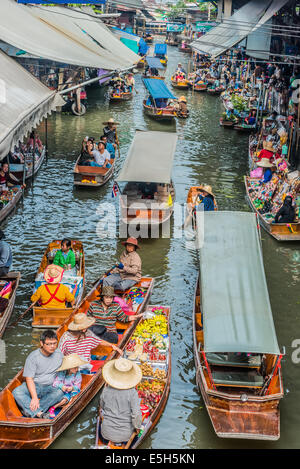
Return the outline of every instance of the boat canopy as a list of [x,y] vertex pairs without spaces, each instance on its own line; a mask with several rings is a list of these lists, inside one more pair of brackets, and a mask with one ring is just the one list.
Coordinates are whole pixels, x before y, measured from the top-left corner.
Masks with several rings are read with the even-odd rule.
[[127,157],[122,169],[116,180],[119,182],[147,182],[164,183],[169,184],[171,181],[171,176],[174,154],[176,149],[177,137],[177,133],[154,131],[136,131],[134,138],[129,149]]
[[150,68],[163,69],[164,69],[164,67],[160,61],[160,59],[156,57],[151,57],[147,56],[146,58],[147,64],[148,64]]
[[146,88],[150,94],[154,99],[177,99],[170,91],[163,80],[151,79],[143,79],[144,84]]
[[156,43],[155,46],[154,52],[155,54],[164,55],[167,53],[167,44],[163,43]]
[[215,211],[217,212],[197,212],[197,237],[202,246],[199,250],[201,306],[203,315],[204,337],[204,351],[218,353],[265,353],[278,355],[280,353],[277,341],[268,292],[264,269],[260,238],[257,226],[258,222],[255,213]]

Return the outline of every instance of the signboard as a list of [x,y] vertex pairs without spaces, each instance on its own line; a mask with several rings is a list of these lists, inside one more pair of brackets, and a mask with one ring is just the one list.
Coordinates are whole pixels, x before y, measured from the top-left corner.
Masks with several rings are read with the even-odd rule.
[[167,24],[167,32],[181,32],[183,31],[185,26],[184,24],[168,23]]
[[207,32],[214,27],[217,26],[218,23],[210,21],[198,21],[194,26],[194,30],[198,32],[202,32],[205,33]]
[[39,4],[46,5],[44,4],[51,6],[59,4],[70,4],[74,5],[89,4],[105,4],[106,0],[84,0],[73,2],[65,0],[17,0],[18,3],[23,4]]

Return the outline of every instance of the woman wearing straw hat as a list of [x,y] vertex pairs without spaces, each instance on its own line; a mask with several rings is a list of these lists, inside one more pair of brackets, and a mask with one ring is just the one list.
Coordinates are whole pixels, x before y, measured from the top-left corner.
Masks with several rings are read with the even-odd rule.
[[102,412],[103,419],[99,429],[100,437],[106,445],[109,441],[115,443],[126,443],[130,438],[134,430],[140,429],[142,422],[142,416],[138,394],[135,386],[142,380],[142,373],[140,367],[135,363],[123,358],[109,361],[105,364],[102,370],[102,376],[106,383],[105,387],[100,398],[100,405]]
[[[59,342],[58,347],[65,356],[75,353],[79,355],[84,360],[87,362],[91,362],[91,350],[96,348],[99,344],[112,347],[114,351],[116,351],[121,355],[124,353],[115,345],[97,337],[89,328],[94,325],[96,321],[95,318],[88,317],[83,313],[79,313],[74,315],[73,321],[68,325],[68,329],[62,336]],[[92,365],[88,364],[83,366],[83,368],[91,369]]]
[[63,361],[61,365],[58,369],[52,386],[61,390],[64,394],[63,399],[59,402],[53,406],[49,408],[48,414],[49,418],[55,418],[55,409],[61,407],[65,405],[76,395],[80,393],[82,380],[82,376],[79,371],[79,367],[89,363],[83,360],[75,353],[73,353],[63,358]]
[[44,278],[47,283],[46,285],[41,285],[31,297],[31,301],[35,303],[40,300],[41,307],[54,308],[66,308],[66,302],[70,302],[73,307],[75,300],[74,295],[70,292],[69,288],[61,283],[64,271],[64,269],[58,265],[50,264],[45,270],[44,274]]
[[125,246],[125,249],[121,255],[119,264],[111,272],[111,274],[108,274],[103,280],[103,286],[113,286],[115,289],[123,291],[127,290],[140,281],[141,277],[142,262],[140,257],[136,251],[140,248],[136,238],[130,236],[126,241],[121,243]]
[[202,208],[203,206],[204,211],[214,211],[215,209],[214,199],[214,195],[212,191],[212,187],[209,185],[204,185],[198,189],[198,194],[196,202],[196,209]]

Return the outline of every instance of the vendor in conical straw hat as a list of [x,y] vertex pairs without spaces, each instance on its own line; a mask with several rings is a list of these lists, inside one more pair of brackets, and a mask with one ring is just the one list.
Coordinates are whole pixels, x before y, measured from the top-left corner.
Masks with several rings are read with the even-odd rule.
[[140,405],[140,401],[137,390],[135,388],[142,379],[142,373],[140,368],[136,363],[121,357],[120,359],[110,361],[105,364],[102,370],[102,376],[106,383],[105,387],[100,398],[100,405],[102,412],[103,419],[99,430],[102,441],[106,444],[110,441],[114,443],[122,443],[126,444],[134,431],[140,429],[142,422],[142,415]]
[[205,185],[201,186],[197,189],[198,195],[196,202],[196,207],[197,209],[201,207],[201,210],[203,206],[204,211],[211,211],[215,210],[214,197],[215,197],[212,191],[212,187],[209,185]]
[[113,144],[114,145],[118,144],[118,139],[116,129],[116,125],[119,125],[119,123],[114,121],[114,120],[115,119],[111,118],[107,121],[102,124],[106,126],[103,129],[103,135],[107,137],[107,140],[108,142]]
[[187,100],[185,96],[181,96],[178,101],[179,103],[179,110],[178,108],[179,113],[183,116],[187,116],[188,112],[187,105]]
[[40,301],[42,307],[47,308],[66,308],[66,302],[70,302],[73,307],[75,302],[75,297],[70,291],[68,287],[61,283],[64,271],[64,269],[57,265],[51,264],[46,267],[44,274],[44,278],[47,283],[40,286],[32,296],[30,301],[35,302]]
[[82,380],[82,376],[79,371],[79,367],[89,363],[83,360],[75,353],[74,353],[67,356],[65,356],[61,365],[56,371],[56,375],[53,383],[53,387],[61,389],[63,391],[64,395],[63,399],[49,409],[47,417],[51,418],[55,418],[55,409],[61,407],[65,405],[75,396],[80,393]]
[[261,181],[262,183],[266,183],[270,181],[272,178],[273,173],[272,169],[275,169],[274,165],[270,162],[270,160],[266,158],[262,158],[262,160],[257,162],[257,166],[261,167],[264,169],[263,178]]

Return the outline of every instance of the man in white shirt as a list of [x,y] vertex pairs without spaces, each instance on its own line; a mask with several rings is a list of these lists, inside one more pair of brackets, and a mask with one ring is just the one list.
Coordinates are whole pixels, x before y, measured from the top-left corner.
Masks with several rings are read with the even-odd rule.
[[90,162],[90,166],[99,167],[109,168],[111,167],[110,162],[110,153],[105,149],[105,145],[103,142],[99,142],[98,147],[99,148],[93,150],[89,148],[88,151],[91,156],[93,156],[94,161]]

